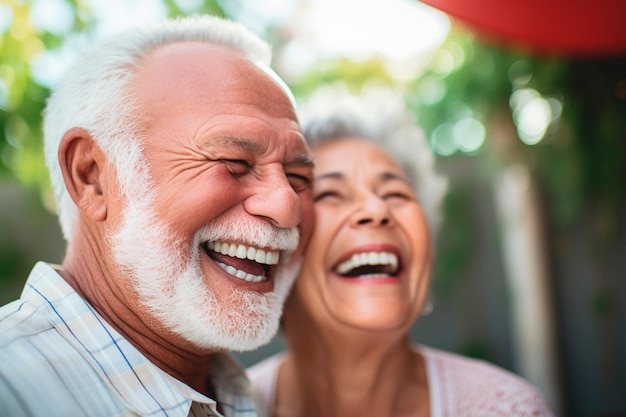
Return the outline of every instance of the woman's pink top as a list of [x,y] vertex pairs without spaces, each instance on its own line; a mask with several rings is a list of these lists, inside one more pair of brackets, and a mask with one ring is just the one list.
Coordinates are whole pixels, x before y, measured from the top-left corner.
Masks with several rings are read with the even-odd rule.
[[[487,362],[417,345],[415,349],[423,355],[426,364],[430,398],[431,417],[554,417],[553,413],[543,398],[533,386],[518,376]],[[253,386],[260,417],[273,417],[276,382],[278,370],[285,357],[285,353],[280,353],[266,359],[251,367],[247,371]]]

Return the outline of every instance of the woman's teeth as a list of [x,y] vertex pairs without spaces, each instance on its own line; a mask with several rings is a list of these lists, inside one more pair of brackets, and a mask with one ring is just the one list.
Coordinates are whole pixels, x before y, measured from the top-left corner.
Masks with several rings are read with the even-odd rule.
[[377,266],[382,267],[380,273],[376,274],[386,276],[398,274],[398,258],[396,254],[389,252],[364,252],[352,255],[351,258],[341,263],[335,268],[335,272],[341,275],[358,275],[354,273],[355,269],[366,266],[377,267]]

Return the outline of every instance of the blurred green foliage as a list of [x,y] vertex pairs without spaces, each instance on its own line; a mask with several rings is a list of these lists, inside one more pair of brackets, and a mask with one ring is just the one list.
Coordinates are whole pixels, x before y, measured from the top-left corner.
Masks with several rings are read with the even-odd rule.
[[[0,12],[9,24],[7,28],[0,34],[0,55],[2,59],[0,63],[0,175],[11,175],[19,179],[24,185],[40,189],[46,202],[49,201],[49,182],[42,151],[42,113],[49,90],[48,85],[40,85],[33,76],[33,61],[42,51],[59,51],[73,35],[91,36],[91,30],[97,21],[97,17],[92,13],[89,2],[77,0],[64,0],[71,11],[72,23],[69,30],[61,33],[54,33],[37,28],[32,21],[31,11],[32,5],[31,1],[8,0],[0,0]],[[203,13],[224,16],[224,12],[215,0],[204,0],[194,9],[194,13]],[[173,0],[162,0],[170,17],[188,14]]]
[[16,1],[4,1],[1,6],[2,14],[11,14],[8,18],[9,25],[0,38],[0,55],[2,59],[0,66],[0,146],[0,175],[12,174],[26,184],[43,185],[47,183],[43,166],[43,156],[41,150],[41,112],[48,92],[47,88],[39,85],[33,80],[30,63],[34,57],[46,48],[55,48],[62,41],[59,37],[49,33],[38,33],[30,22],[30,4]]
[[[410,89],[414,94],[414,105],[420,124],[429,135],[441,124],[455,118],[459,108],[468,107],[487,127],[487,141],[481,152],[493,162],[494,175],[502,165],[519,161],[531,167],[543,185],[552,224],[558,229],[565,229],[592,204],[608,223],[600,233],[609,233],[618,229],[617,222],[621,221],[626,207],[626,195],[620,185],[626,177],[626,57],[575,59],[567,59],[562,57],[531,55],[476,41],[464,33],[454,33],[442,49],[462,48],[465,57],[462,64],[449,73],[439,75],[435,66],[416,80]],[[521,87],[534,89],[545,97],[555,98],[562,104],[562,114],[550,127],[541,142],[529,147],[520,141],[513,144],[502,144],[490,134],[491,118],[504,113],[505,118],[511,119],[510,99],[515,90]],[[420,91],[433,78],[440,78],[446,87],[442,98],[434,103],[424,105],[420,100]],[[612,238],[606,234],[598,239]]]

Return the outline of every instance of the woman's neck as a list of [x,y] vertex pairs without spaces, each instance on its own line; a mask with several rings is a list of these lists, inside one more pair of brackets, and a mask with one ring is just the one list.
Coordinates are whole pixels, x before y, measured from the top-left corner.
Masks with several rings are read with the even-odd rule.
[[313,331],[303,332],[286,330],[291,353],[279,370],[276,403],[276,416],[324,417],[339,416],[345,417],[369,415],[383,416],[429,416],[428,386],[424,361],[421,355],[413,350],[407,335],[374,334],[367,332],[334,333]]

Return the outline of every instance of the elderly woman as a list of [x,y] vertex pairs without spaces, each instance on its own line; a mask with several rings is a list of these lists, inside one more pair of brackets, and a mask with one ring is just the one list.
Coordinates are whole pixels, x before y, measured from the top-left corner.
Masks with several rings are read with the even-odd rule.
[[340,417],[359,416],[481,416],[551,416],[552,412],[535,389],[519,377],[488,363],[414,344],[409,338],[409,330],[426,304],[433,262],[433,237],[439,224],[438,209],[448,183],[434,172],[434,158],[421,133],[397,96],[378,91],[358,97],[327,96],[321,100],[321,113],[309,114],[304,131],[315,159],[314,201],[317,224],[305,256],[302,271],[285,306],[282,326],[290,351],[269,358],[249,369],[261,410],[269,417],[324,416]]

